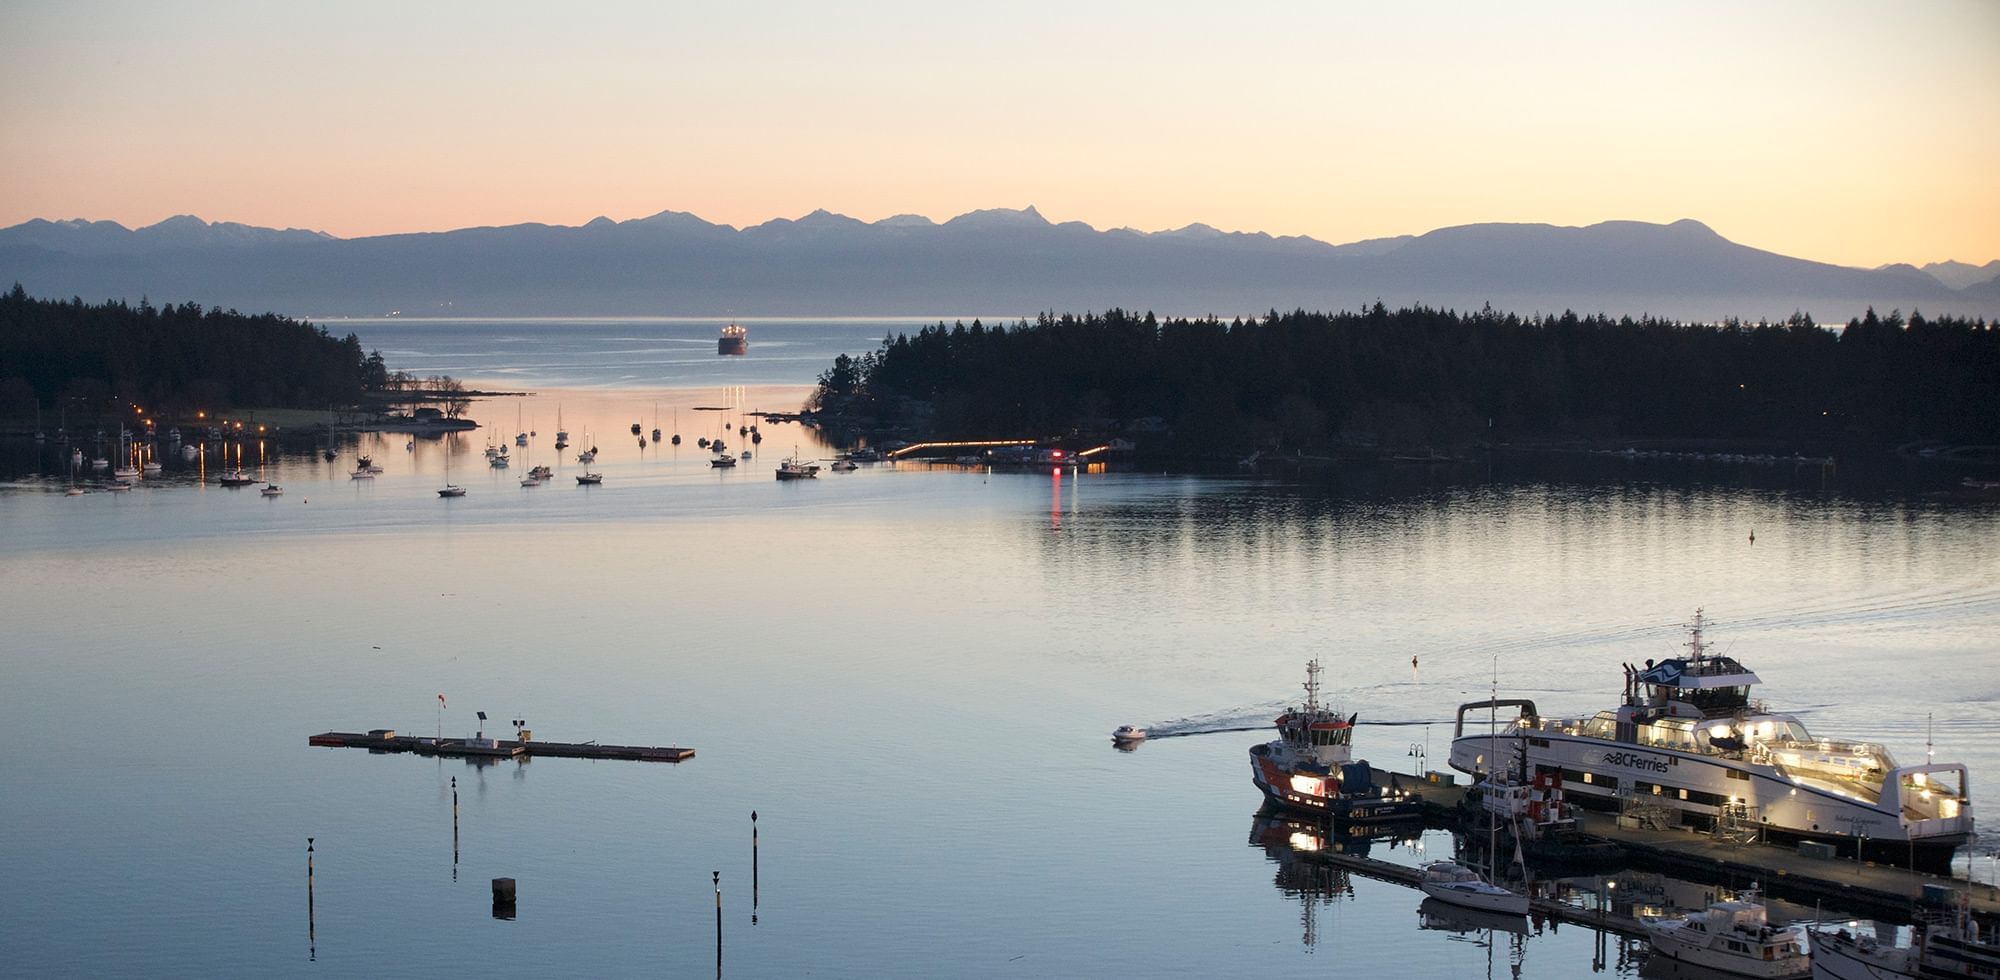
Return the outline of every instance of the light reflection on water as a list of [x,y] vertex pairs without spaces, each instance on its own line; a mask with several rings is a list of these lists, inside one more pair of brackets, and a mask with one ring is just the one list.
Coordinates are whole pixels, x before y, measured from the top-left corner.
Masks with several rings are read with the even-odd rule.
[[[723,871],[728,975],[1238,975],[1336,964],[1359,975],[1479,975],[1518,952],[1524,977],[1588,972],[1595,937],[1571,928],[1483,946],[1421,925],[1417,893],[1366,879],[1314,911],[1312,946],[1277,857],[1244,840],[1257,801],[1243,751],[1263,733],[1200,734],[1112,752],[1110,728],[1182,718],[1251,719],[1295,691],[1302,660],[1322,656],[1343,704],[1366,720],[1357,751],[1397,770],[1420,739],[1440,762],[1453,706],[1483,694],[1497,653],[1503,688],[1531,693],[1548,712],[1593,711],[1616,697],[1619,662],[1666,653],[1697,605],[1719,623],[1710,636],[1763,675],[1769,697],[1831,732],[1878,737],[1915,759],[1934,712],[1939,756],[2000,772],[1991,637],[2000,633],[1995,514],[1770,489],[1355,475],[1323,486],[1231,477],[983,472],[884,464],[792,485],[771,478],[779,456],[827,451],[797,426],[770,426],[753,465],[718,474],[692,446],[694,391],[681,394],[680,453],[637,448],[629,423],[651,428],[653,393],[548,393],[526,400],[546,455],[558,398],[574,441],[593,433],[606,485],[537,487],[516,486],[528,462],[488,472],[478,450],[513,434],[510,402],[480,404],[488,429],[450,442],[365,441],[388,471],[374,481],[347,481],[355,444],[330,465],[299,450],[270,464],[288,493],[273,501],[169,478],[122,496],[0,490],[1,578],[10,612],[0,728],[0,950],[19,973],[293,974],[305,968],[303,838],[316,837],[316,969],[335,975],[699,972],[713,969],[711,869]],[[543,738],[693,745],[700,755],[682,766],[552,759],[492,767],[306,746],[321,729],[435,730],[443,691],[445,734],[469,733],[473,711],[526,720]],[[759,921],[749,924],[749,810],[761,813]],[[486,880],[519,879],[518,920],[490,918]],[[458,880],[452,878],[449,778],[463,794]],[[466,499],[436,498],[447,444]],[[1612,953],[1609,972],[1630,976],[1637,961]],[[1979,777],[1978,806],[2000,813]]]

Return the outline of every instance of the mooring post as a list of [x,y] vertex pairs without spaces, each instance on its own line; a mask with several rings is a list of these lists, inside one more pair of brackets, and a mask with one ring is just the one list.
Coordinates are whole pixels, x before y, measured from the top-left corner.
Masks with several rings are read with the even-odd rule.
[[493,918],[511,920],[515,918],[516,898],[516,882],[514,878],[492,878]]
[[308,837],[308,900],[309,922],[309,961],[316,961],[316,907],[314,889],[314,837]]
[[455,776],[451,777],[452,799],[453,839],[453,880],[457,881],[460,856],[459,807],[459,799]]
[[759,879],[757,811],[753,810],[751,816],[753,827],[753,913],[752,918],[753,926],[756,922],[756,913],[759,903]]
[[723,935],[722,904],[719,882],[719,871],[712,871],[712,879],[714,888],[715,908],[716,940],[716,952],[717,972],[719,977],[721,972]]

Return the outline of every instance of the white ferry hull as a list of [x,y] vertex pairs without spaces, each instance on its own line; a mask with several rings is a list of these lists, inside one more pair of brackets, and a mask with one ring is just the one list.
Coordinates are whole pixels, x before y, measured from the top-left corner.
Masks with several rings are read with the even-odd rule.
[[[1531,729],[1526,752],[1532,770],[1560,770],[1567,800],[1592,809],[1617,811],[1619,788],[1629,787],[1641,802],[1656,802],[1681,812],[1683,822],[1712,823],[1719,810],[1735,801],[1753,807],[1766,838],[1781,843],[1809,840],[1833,843],[1841,855],[1852,858],[1858,845],[1864,858],[1935,873],[1948,873],[1953,853],[1972,839],[1970,816],[1922,821],[1913,829],[1897,815],[1837,794],[1787,779],[1769,766],[1658,747]],[[1503,757],[1513,755],[1520,740],[1504,730],[1497,740],[1485,734],[1461,736],[1451,743],[1450,765],[1471,775],[1489,771],[1495,744]]]

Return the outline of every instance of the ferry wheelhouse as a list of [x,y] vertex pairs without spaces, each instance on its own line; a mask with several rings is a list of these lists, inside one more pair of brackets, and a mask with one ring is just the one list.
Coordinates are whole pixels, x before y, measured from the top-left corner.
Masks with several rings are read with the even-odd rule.
[[1421,817],[1422,798],[1395,788],[1374,785],[1369,763],[1352,759],[1351,738],[1358,715],[1345,715],[1320,701],[1319,684],[1320,665],[1316,658],[1307,664],[1306,702],[1285,712],[1275,722],[1281,738],[1250,748],[1253,781],[1270,803],[1284,809],[1328,819],[1356,822],[1383,822]]
[[[1808,840],[1832,843],[1838,853],[1935,872],[1948,871],[1953,852],[1974,836],[1968,769],[1961,763],[1898,764],[1884,745],[1815,735],[1793,715],[1774,712],[1749,694],[1761,678],[1734,658],[1710,653],[1703,637],[1705,623],[1699,610],[1690,626],[1689,656],[1626,667],[1623,701],[1617,708],[1578,718],[1543,718],[1529,699],[1497,699],[1460,705],[1450,756],[1452,768],[1478,777],[1505,765],[1519,739],[1534,774],[1557,773],[1571,802],[1599,809],[1651,808],[1682,825],[1747,829],[1779,842]],[[1495,732],[1468,733],[1468,713],[1518,707],[1519,715]]]

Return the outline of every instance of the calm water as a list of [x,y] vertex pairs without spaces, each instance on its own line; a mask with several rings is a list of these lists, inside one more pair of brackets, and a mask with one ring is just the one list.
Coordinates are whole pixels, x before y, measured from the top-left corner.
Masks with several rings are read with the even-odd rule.
[[[1581,928],[1509,938],[1426,928],[1417,892],[1300,865],[1288,830],[1259,823],[1244,750],[1265,734],[1203,731],[1266,723],[1314,655],[1328,662],[1342,703],[1366,720],[1356,749],[1382,766],[1408,770],[1420,745],[1441,762],[1453,706],[1484,695],[1498,654],[1501,686],[1563,713],[1609,705],[1624,661],[1665,654],[1697,605],[1719,623],[1711,636],[1762,673],[1768,696],[1824,730],[1882,738],[1904,759],[1921,756],[1931,714],[1939,758],[1972,762],[1976,800],[1993,824],[2000,681],[1990,657],[2000,626],[2000,511],[1849,492],[1813,477],[1712,471],[1690,481],[1553,479],[1531,472],[1355,471],[1321,483],[1120,473],[988,473],[897,464],[780,485],[770,472],[781,455],[827,453],[796,425],[769,426],[751,465],[713,472],[692,440],[720,422],[694,405],[791,408],[823,361],[764,372],[759,327],[739,378],[620,385],[569,368],[562,328],[517,359],[585,386],[478,405],[488,429],[446,441],[364,436],[333,464],[264,447],[264,475],[287,488],[278,499],[194,484],[214,451],[127,495],[61,496],[61,464],[18,465],[0,497],[0,581],[8,608],[0,727],[0,972],[18,975],[686,975],[714,970],[712,870],[722,871],[727,976],[1221,976],[1306,974],[1573,977],[1591,972],[1597,938]],[[541,738],[693,745],[700,755],[680,766],[553,759],[488,767],[306,746],[323,729],[470,733],[475,711],[527,721]],[[518,488],[526,462],[550,462],[556,403],[575,441],[592,432],[605,485],[577,488],[571,459],[551,486]],[[478,449],[513,432],[516,403],[541,435],[509,471],[488,470]],[[628,431],[655,403],[686,445],[640,450]],[[1117,753],[1106,733],[1128,721],[1183,735]],[[519,879],[518,920],[490,917],[488,879]],[[1643,953],[1611,941],[1606,972],[1636,976]],[[316,838],[315,932],[308,943],[306,837]],[[349,482],[355,451],[373,451],[385,474]],[[437,499],[446,457],[467,498]],[[450,780],[457,778],[462,814],[454,867]],[[437,344],[440,372],[482,376]],[[761,838],[753,912],[749,812]],[[435,338],[399,322],[412,349]],[[1417,844],[1374,852],[1415,861]]]

